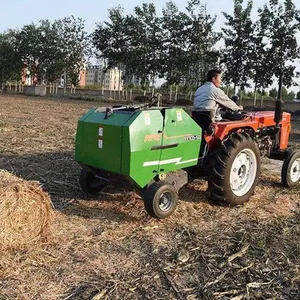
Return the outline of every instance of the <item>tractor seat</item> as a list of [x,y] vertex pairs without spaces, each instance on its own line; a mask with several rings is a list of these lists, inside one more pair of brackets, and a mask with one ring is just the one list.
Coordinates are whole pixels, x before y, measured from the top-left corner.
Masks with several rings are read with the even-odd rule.
[[192,117],[195,122],[201,127],[203,131],[206,131],[211,123],[212,123],[211,116],[210,112],[208,111],[192,111]]

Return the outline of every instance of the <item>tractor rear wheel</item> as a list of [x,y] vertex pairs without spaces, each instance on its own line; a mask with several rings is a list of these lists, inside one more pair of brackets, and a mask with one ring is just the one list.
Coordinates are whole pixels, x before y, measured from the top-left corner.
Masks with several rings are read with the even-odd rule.
[[226,141],[223,142],[219,150],[214,157],[214,164],[212,172],[209,178],[209,189],[212,200],[225,203],[232,205],[239,205],[249,200],[253,193],[259,177],[260,171],[260,153],[253,139],[247,133],[232,133]]
[[286,187],[292,187],[297,185],[300,181],[300,153],[299,149],[294,151],[290,152],[284,161],[281,172],[281,178],[282,184]]
[[83,168],[81,171],[79,178],[79,184],[83,192],[90,194],[96,194],[102,190],[104,186],[104,183],[99,179],[96,176],[93,172]]
[[178,201],[178,195],[176,190],[174,186],[163,181],[158,181],[153,183],[145,190],[144,195],[144,201],[145,209],[150,216],[161,219],[167,218],[169,216],[173,213],[177,205]]

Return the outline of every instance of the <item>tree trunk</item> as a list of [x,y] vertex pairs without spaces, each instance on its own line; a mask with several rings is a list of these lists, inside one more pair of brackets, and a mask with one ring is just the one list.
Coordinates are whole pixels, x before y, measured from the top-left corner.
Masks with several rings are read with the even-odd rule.
[[243,90],[240,91],[239,105],[242,105],[243,101]]
[[256,93],[257,89],[257,87],[255,84],[254,93],[254,97],[253,106],[256,107],[257,97]]
[[189,99],[191,103],[192,101],[192,91],[190,91]]
[[261,100],[260,107],[263,107],[263,92],[262,94],[263,89],[262,87],[261,92]]
[[170,85],[170,94],[169,97],[171,103],[172,101],[172,85]]
[[153,73],[152,78],[152,98],[154,96],[155,90],[155,76]]
[[122,82],[121,73],[121,69],[119,66],[119,89],[118,87],[119,93],[119,100],[121,100],[121,92],[122,86],[121,88]]
[[67,85],[67,73],[65,69],[64,76],[64,95],[66,93]]
[[175,89],[175,104],[177,102],[178,94],[178,87],[176,84]]

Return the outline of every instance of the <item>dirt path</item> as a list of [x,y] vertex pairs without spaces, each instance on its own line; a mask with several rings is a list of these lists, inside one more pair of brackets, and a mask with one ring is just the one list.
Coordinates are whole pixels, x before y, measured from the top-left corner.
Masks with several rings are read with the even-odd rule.
[[[27,180],[39,180],[50,194],[55,210],[55,218],[52,243],[29,249],[7,251],[0,256],[0,299],[90,299],[98,293],[98,299],[234,299],[296,299],[300,297],[300,246],[299,189],[287,190],[280,185],[280,163],[263,159],[261,180],[251,200],[243,206],[233,208],[217,206],[207,200],[205,182],[195,181],[180,191],[180,203],[175,213],[165,221],[153,220],[145,213],[141,199],[135,192],[122,189],[116,186],[108,186],[96,197],[88,197],[82,193],[78,185],[79,166],[74,161],[74,142],[77,119],[95,104],[90,102],[34,98],[0,95],[0,157],[1,167]],[[296,146],[300,140],[300,117],[293,116],[292,146]]]

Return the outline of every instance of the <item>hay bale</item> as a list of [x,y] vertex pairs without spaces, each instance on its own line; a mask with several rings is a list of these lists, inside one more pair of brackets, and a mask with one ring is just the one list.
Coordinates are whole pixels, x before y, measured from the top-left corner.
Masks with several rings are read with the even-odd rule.
[[29,182],[15,176],[7,172],[0,172],[0,179],[1,183],[0,190],[0,248],[15,248],[27,245],[29,245],[38,241],[47,241],[50,235],[50,227],[52,219],[52,204],[49,195],[35,182]]

